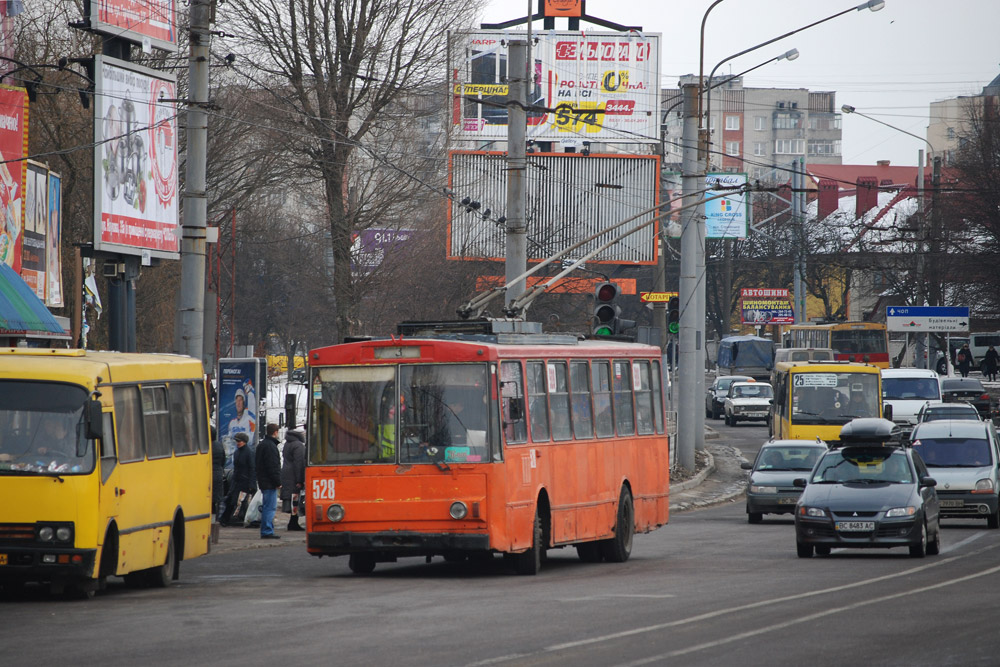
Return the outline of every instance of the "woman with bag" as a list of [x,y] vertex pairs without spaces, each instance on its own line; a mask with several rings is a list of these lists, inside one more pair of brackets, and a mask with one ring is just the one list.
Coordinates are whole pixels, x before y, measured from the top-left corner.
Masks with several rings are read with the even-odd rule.
[[300,425],[287,432],[282,452],[283,460],[281,474],[281,498],[283,502],[283,510],[292,514],[287,527],[288,531],[301,531],[305,528],[299,524],[298,517],[302,513],[304,499],[302,496],[305,483],[305,429]]

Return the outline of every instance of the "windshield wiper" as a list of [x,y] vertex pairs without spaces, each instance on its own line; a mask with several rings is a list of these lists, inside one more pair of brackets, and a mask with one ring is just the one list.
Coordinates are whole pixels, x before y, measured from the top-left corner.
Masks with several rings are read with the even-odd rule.
[[873,484],[886,483],[888,480],[874,479],[854,479],[841,482],[844,484]]

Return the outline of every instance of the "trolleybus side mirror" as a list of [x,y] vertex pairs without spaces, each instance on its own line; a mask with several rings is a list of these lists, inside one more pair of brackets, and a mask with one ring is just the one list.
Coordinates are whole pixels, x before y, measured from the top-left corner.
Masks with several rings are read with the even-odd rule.
[[509,400],[509,415],[511,422],[515,422],[523,420],[525,415],[524,400],[522,397],[514,397]]
[[86,403],[86,437],[89,439],[99,439],[103,438],[103,427],[102,406],[99,400],[91,399]]

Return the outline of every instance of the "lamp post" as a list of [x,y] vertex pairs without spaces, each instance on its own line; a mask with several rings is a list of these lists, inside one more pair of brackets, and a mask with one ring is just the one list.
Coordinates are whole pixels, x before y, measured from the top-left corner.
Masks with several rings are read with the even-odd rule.
[[[694,449],[704,449],[704,413],[695,403],[704,395],[705,345],[705,228],[703,216],[689,214],[682,223],[682,265],[679,278],[680,308],[680,358],[690,367],[680,369],[678,380],[678,394],[682,404],[678,406],[678,451],[681,462],[694,461]],[[705,90],[703,77],[705,29],[708,14],[723,0],[715,0],[703,15],[699,48],[700,53],[699,78],[696,86],[692,89],[685,86],[685,96],[695,96],[685,106],[683,140],[682,192],[684,203],[689,205],[698,195],[698,172],[701,164],[699,153],[698,128],[704,121],[701,111],[701,98]],[[861,4],[789,32],[732,56],[733,58],[853,11],[869,10],[878,11],[885,6],[884,0],[869,0]],[[685,266],[684,257],[689,249],[695,253],[690,266]]]
[[[917,257],[918,283],[922,305],[926,302],[927,298],[925,282],[925,266],[924,239],[926,235],[926,220],[924,200],[925,172],[925,161],[922,148],[918,152],[918,184],[917,182],[919,223]],[[934,148],[930,142],[925,138],[858,111],[854,106],[843,104],[840,110],[845,114],[853,114],[867,119],[922,141],[926,144],[929,150],[928,154],[934,165],[933,182],[937,183],[937,162]],[[918,344],[917,357],[918,365],[925,368],[930,366],[929,355],[924,355]],[[923,340],[925,347],[927,342],[925,337]]]

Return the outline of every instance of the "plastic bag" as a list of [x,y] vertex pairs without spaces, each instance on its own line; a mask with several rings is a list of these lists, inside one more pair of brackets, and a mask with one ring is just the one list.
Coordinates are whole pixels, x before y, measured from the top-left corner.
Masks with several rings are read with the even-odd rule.
[[258,489],[251,500],[248,507],[245,518],[245,524],[249,525],[254,522],[260,522],[261,518],[262,502],[262,492]]

